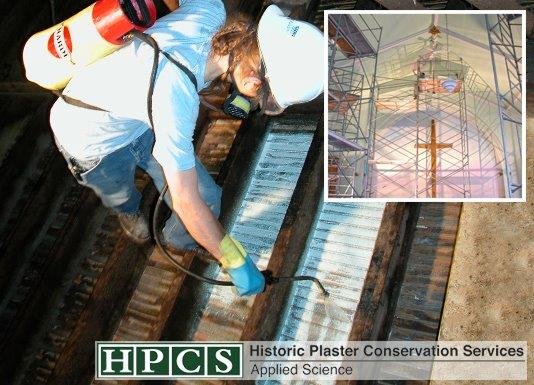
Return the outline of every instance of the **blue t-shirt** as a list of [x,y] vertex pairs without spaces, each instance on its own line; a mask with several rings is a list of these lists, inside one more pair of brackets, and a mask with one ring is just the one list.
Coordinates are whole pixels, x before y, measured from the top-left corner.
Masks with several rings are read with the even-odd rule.
[[[78,71],[64,90],[64,94],[101,108],[107,111],[98,111],[77,107],[58,99],[51,110],[50,123],[58,144],[75,158],[86,160],[102,157],[128,144],[150,128],[147,110],[147,96],[154,52],[150,46],[135,39],[126,46],[90,65]],[[195,166],[192,138],[199,109],[199,98],[195,87],[184,72],[161,54],[153,95],[152,109],[156,141],[153,150],[153,155],[163,167],[178,170],[186,170]],[[192,71],[196,78],[199,90],[205,87],[204,74],[206,62],[211,48],[211,37],[224,25],[225,11],[221,0],[182,0],[178,9],[160,19],[147,31],[158,43],[160,49],[166,51]]]

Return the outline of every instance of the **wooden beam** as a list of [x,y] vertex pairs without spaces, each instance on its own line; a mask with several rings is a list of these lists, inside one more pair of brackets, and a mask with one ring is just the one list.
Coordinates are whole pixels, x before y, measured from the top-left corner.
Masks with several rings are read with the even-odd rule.
[[362,341],[375,340],[384,335],[384,327],[389,304],[392,299],[391,295],[398,280],[399,272],[403,270],[406,260],[406,251],[409,245],[417,217],[418,203],[387,203],[384,212],[370,264],[363,289],[349,337],[353,341]]
[[320,0],[310,0],[308,3],[308,8],[307,6],[305,17],[301,18],[311,23],[313,23],[314,22],[316,14],[318,13],[318,9],[321,2]]
[[232,213],[236,212],[236,206],[240,204],[242,195],[247,185],[247,180],[243,176],[243,169],[249,169],[254,162],[256,156],[260,155],[250,149],[256,149],[264,139],[266,132],[266,128],[268,117],[264,115],[253,114],[250,118],[244,121],[235,138],[232,146],[226,160],[219,173],[217,182],[221,185],[224,181],[221,205],[221,215],[219,219],[223,226],[228,224]]
[[[387,328],[391,326],[388,314],[397,301],[399,290],[397,286],[401,284],[405,270],[409,251],[419,212],[420,203],[387,203],[385,209],[362,292],[349,337],[349,341],[361,341],[386,340],[388,333]],[[338,383],[352,385],[369,383],[367,381],[347,380]]]
[[418,340],[431,341],[437,339],[442,309],[447,289],[449,275],[456,242],[459,220],[462,207],[462,203],[448,202],[446,203],[425,203],[421,205],[416,228],[413,233],[413,241],[408,252],[409,256],[405,272],[402,276],[402,284],[397,286],[398,292],[388,311],[388,324],[384,329],[388,331],[384,339],[397,340]]
[[[323,119],[320,118],[305,162],[276,241],[273,250],[267,269],[273,272],[274,276],[282,275],[286,276],[295,274],[301,256],[305,248],[307,239],[310,234],[323,189],[323,168],[324,140]],[[243,330],[240,340],[272,340],[275,335],[291,285],[291,281],[281,281],[278,285],[268,286],[264,295],[256,296]]]
[[94,374],[94,342],[98,340],[109,340],[134,290],[146,261],[146,254],[133,244],[124,233],[114,249],[113,255],[109,260],[101,274],[91,295],[91,300],[83,311],[73,332],[69,337],[69,341],[63,350],[48,383],[72,383],[73,379],[77,379],[76,383],[89,383]]
[[225,117],[231,120],[231,117],[225,116],[222,112],[214,111],[204,105],[204,101],[216,108],[222,108],[222,105],[225,99],[225,93],[218,94],[199,95],[202,101],[199,107],[199,114],[197,118],[193,139],[193,143],[195,148],[195,152],[198,153],[209,130],[210,126],[217,114],[218,115],[223,115],[218,117]]
[[[111,339],[115,341],[156,341],[160,340],[167,320],[172,312],[174,303],[181,289],[186,278],[186,274],[180,271],[168,261],[159,248],[155,247],[152,252],[126,308],[122,314],[120,322]],[[186,251],[183,255],[172,255],[184,268],[190,268],[193,260],[197,254],[196,250]],[[126,380],[121,382],[126,385],[132,385],[142,383],[138,380]],[[104,384],[106,381],[93,380],[93,384]]]
[[377,0],[378,4],[379,3],[387,9],[393,10],[414,9],[422,9],[422,10],[426,9],[424,6],[412,0]]
[[[62,284],[61,277],[65,274],[72,256],[72,248],[81,242],[81,237],[85,223],[75,218],[89,215],[96,203],[88,191],[83,192],[81,186],[74,186],[68,192],[72,195],[67,204],[63,203],[67,215],[58,211],[54,220],[57,224],[57,228],[47,230],[48,237],[41,237],[38,246],[26,260],[18,261],[26,263],[28,267],[23,270],[17,265],[18,270],[14,270],[16,266],[10,266],[13,278],[23,273],[27,281],[10,282],[10,286],[5,289],[17,290],[12,293],[7,292],[2,296],[6,301],[13,302],[15,313],[13,317],[6,317],[9,313],[2,314],[2,332],[0,336],[0,345],[3,351],[9,351],[0,364],[0,372],[7,383],[14,383],[12,376],[20,363],[24,360],[27,346],[33,337],[42,315],[52,303],[54,293]],[[30,239],[35,240],[37,232],[33,233],[24,228],[24,222],[16,229],[21,233],[26,234],[25,239],[14,238],[12,246],[17,250],[6,249],[5,259],[10,260],[25,257],[15,251],[25,250],[25,244]],[[43,217],[48,213],[35,210],[28,215],[35,215],[41,219],[40,226],[44,223]],[[61,181],[62,176],[58,175],[56,171],[64,171],[64,166],[48,175],[56,176],[54,181]],[[38,196],[41,206],[46,206]],[[26,226],[34,227],[31,221]],[[68,237],[69,241],[62,241]],[[47,249],[46,244],[51,244]]]

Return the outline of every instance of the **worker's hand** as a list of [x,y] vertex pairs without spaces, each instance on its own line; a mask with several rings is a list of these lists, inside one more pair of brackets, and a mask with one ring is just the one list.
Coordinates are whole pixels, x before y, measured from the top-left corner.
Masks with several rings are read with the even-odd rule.
[[226,234],[219,245],[219,249],[222,255],[220,262],[222,266],[230,276],[237,290],[238,295],[242,296],[260,293],[265,289],[265,279],[246,252],[240,243]]

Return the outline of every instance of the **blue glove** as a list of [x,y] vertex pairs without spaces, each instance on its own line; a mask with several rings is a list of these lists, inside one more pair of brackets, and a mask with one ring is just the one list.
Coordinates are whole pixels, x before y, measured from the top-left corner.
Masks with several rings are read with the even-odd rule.
[[257,268],[240,243],[232,238],[227,234],[219,245],[219,249],[222,255],[221,262],[222,266],[229,275],[237,290],[238,296],[252,295],[263,292],[265,285],[265,279],[263,275]]

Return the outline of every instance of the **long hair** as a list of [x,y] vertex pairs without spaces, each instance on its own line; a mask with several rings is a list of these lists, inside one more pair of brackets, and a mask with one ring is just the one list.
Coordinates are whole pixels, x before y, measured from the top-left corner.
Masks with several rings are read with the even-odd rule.
[[232,74],[238,64],[240,64],[243,71],[257,70],[260,62],[260,56],[257,38],[257,25],[253,23],[250,17],[242,14],[236,14],[228,18],[225,25],[213,36],[211,44],[211,55],[217,55],[222,56],[229,55],[229,67],[226,73],[219,78],[212,82],[211,86],[206,91],[209,93],[218,92],[226,88],[229,82],[228,76]]

